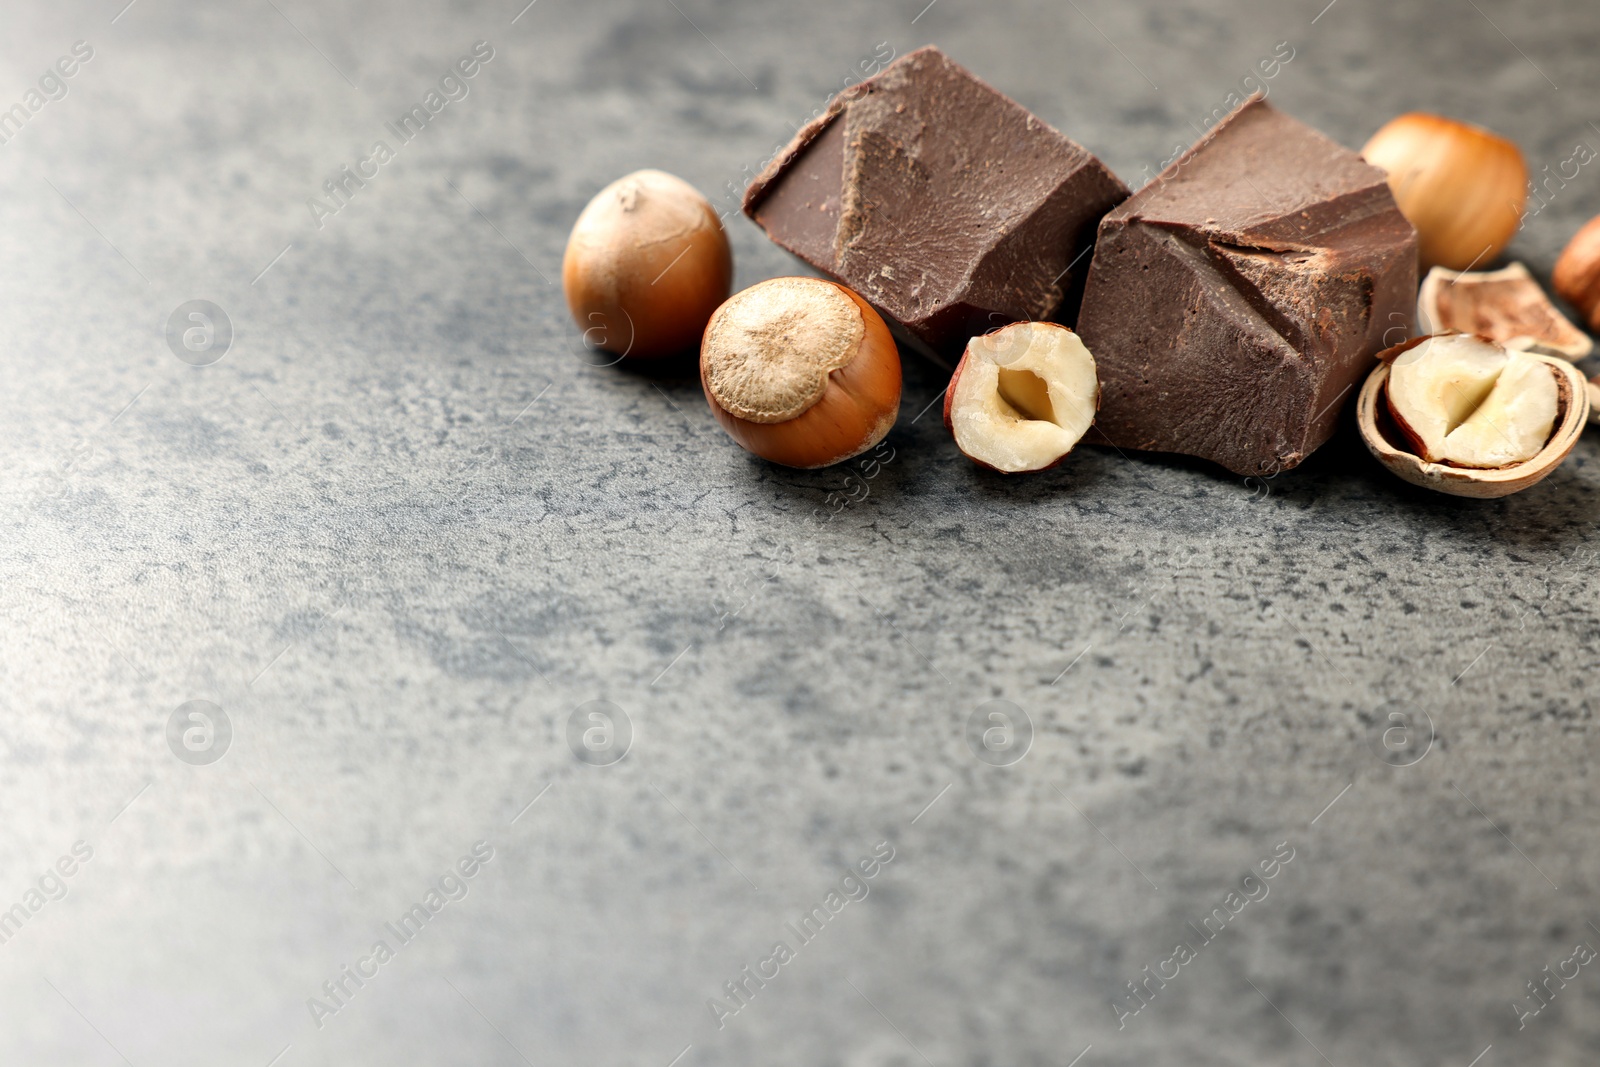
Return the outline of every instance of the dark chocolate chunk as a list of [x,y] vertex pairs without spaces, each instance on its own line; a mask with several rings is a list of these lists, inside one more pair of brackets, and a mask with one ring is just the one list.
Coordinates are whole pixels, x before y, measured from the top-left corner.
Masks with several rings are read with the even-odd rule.
[[854,289],[905,331],[939,353],[958,354],[971,337],[1012,321],[1073,317],[1098,221],[1128,195],[1127,187],[1091,154],[930,46],[907,55],[872,78],[841,92],[749,186],[743,208],[773,240],[830,277]]
[[1241,475],[1274,473],[1294,467],[1330,437],[1342,406],[1374,364],[1376,353],[1410,335],[1417,293],[1417,237],[1397,208],[1381,170],[1256,97],[1232,113],[1166,170],[1102,221],[1077,327],[1099,368],[1103,399],[1090,440],[1126,448],[1182,453],[1211,460]]

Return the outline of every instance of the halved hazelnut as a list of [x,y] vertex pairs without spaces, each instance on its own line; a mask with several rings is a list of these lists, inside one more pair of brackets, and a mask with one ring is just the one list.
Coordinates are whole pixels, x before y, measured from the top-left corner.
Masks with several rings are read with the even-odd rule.
[[1480,469],[1502,468],[1528,461],[1545,448],[1558,414],[1558,386],[1545,361],[1522,351],[1511,351],[1488,339],[1465,334],[1447,334],[1429,338],[1392,359],[1387,388],[1388,407],[1400,429],[1427,461]]
[[1499,271],[1459,272],[1437,266],[1429,272],[1421,287],[1418,305],[1419,329],[1428,334],[1455,332],[1481,335],[1513,349],[1540,352],[1573,360],[1583,359],[1593,351],[1593,341],[1561,314],[1523,264],[1516,262]]
[[[1521,359],[1542,364],[1556,385],[1557,423],[1538,453],[1525,461],[1491,469],[1472,468],[1430,461],[1415,453],[1418,446],[1397,423],[1388,398],[1391,373],[1406,354],[1443,338],[1424,336],[1407,341],[1380,354],[1379,361],[1362,388],[1357,400],[1357,423],[1366,447],[1392,474],[1416,486],[1456,496],[1485,499],[1502,497],[1534,486],[1559,467],[1575,446],[1591,413],[1591,397],[1582,373],[1567,360],[1536,353],[1519,354]],[[1482,390],[1481,374],[1468,373],[1457,378],[1459,390]],[[1492,396],[1498,383],[1487,392]]]
[[706,328],[701,350],[701,381],[714,416],[733,439],[755,455],[792,467],[817,469],[851,458],[879,443],[897,419],[902,381],[898,351],[885,321],[859,295],[836,283],[806,276],[770,279],[733,295],[716,310]]
[[1076,332],[1052,322],[1019,322],[970,340],[945,395],[944,418],[960,450],[980,465],[1008,473],[1043,470],[1056,464],[1072,450],[1093,422],[1099,400],[1099,386],[1093,357]]

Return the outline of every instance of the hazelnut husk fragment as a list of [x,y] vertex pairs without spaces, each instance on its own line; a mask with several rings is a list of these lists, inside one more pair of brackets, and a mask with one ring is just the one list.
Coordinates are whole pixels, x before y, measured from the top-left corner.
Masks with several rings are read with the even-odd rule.
[[1426,334],[1453,332],[1481,335],[1510,348],[1579,360],[1593,351],[1593,341],[1561,314],[1523,264],[1515,262],[1500,271],[1460,272],[1437,266],[1429,272],[1421,287],[1418,304],[1419,329]]
[[1579,311],[1591,331],[1600,332],[1600,216],[1596,216],[1574,235],[1556,262],[1552,277],[1552,285],[1557,294]]
[[899,354],[886,323],[863,298],[842,285],[816,278],[790,277],[767,280],[737,293],[716,309],[705,329],[700,360],[702,385],[715,419],[744,449],[773,462],[797,468],[822,468],[851,458],[878,444],[897,420],[902,382]]

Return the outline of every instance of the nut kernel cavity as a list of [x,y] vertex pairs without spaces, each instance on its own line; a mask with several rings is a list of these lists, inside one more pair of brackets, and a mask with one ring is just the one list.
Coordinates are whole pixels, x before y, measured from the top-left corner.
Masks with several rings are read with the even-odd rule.
[[701,355],[706,386],[716,402],[730,414],[753,423],[774,424],[794,419],[815,405],[827,390],[830,373],[848,366],[859,352],[865,336],[865,324],[859,306],[836,285],[813,278],[774,279],[736,295],[718,311],[707,330]]

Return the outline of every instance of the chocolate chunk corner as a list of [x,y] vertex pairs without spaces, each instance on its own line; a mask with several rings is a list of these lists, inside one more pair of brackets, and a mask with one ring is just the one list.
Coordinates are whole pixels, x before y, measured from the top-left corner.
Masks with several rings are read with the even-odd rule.
[[751,182],[743,209],[776,242],[815,268],[857,291],[910,336],[942,354],[957,354],[972,336],[1016,320],[1072,321],[1100,217],[1128,196],[1128,189],[1095,157],[931,46],[906,55],[875,76],[842,92]]
[[1405,339],[1412,327],[1417,289],[1417,237],[1393,201],[1382,170],[1256,97],[1238,108],[1167,169],[1102,220],[1077,328],[1095,357],[1103,391],[1093,439],[1125,448],[1181,453],[1211,460],[1242,476],[1277,473],[1295,467],[1331,436],[1340,412],[1389,340]]

